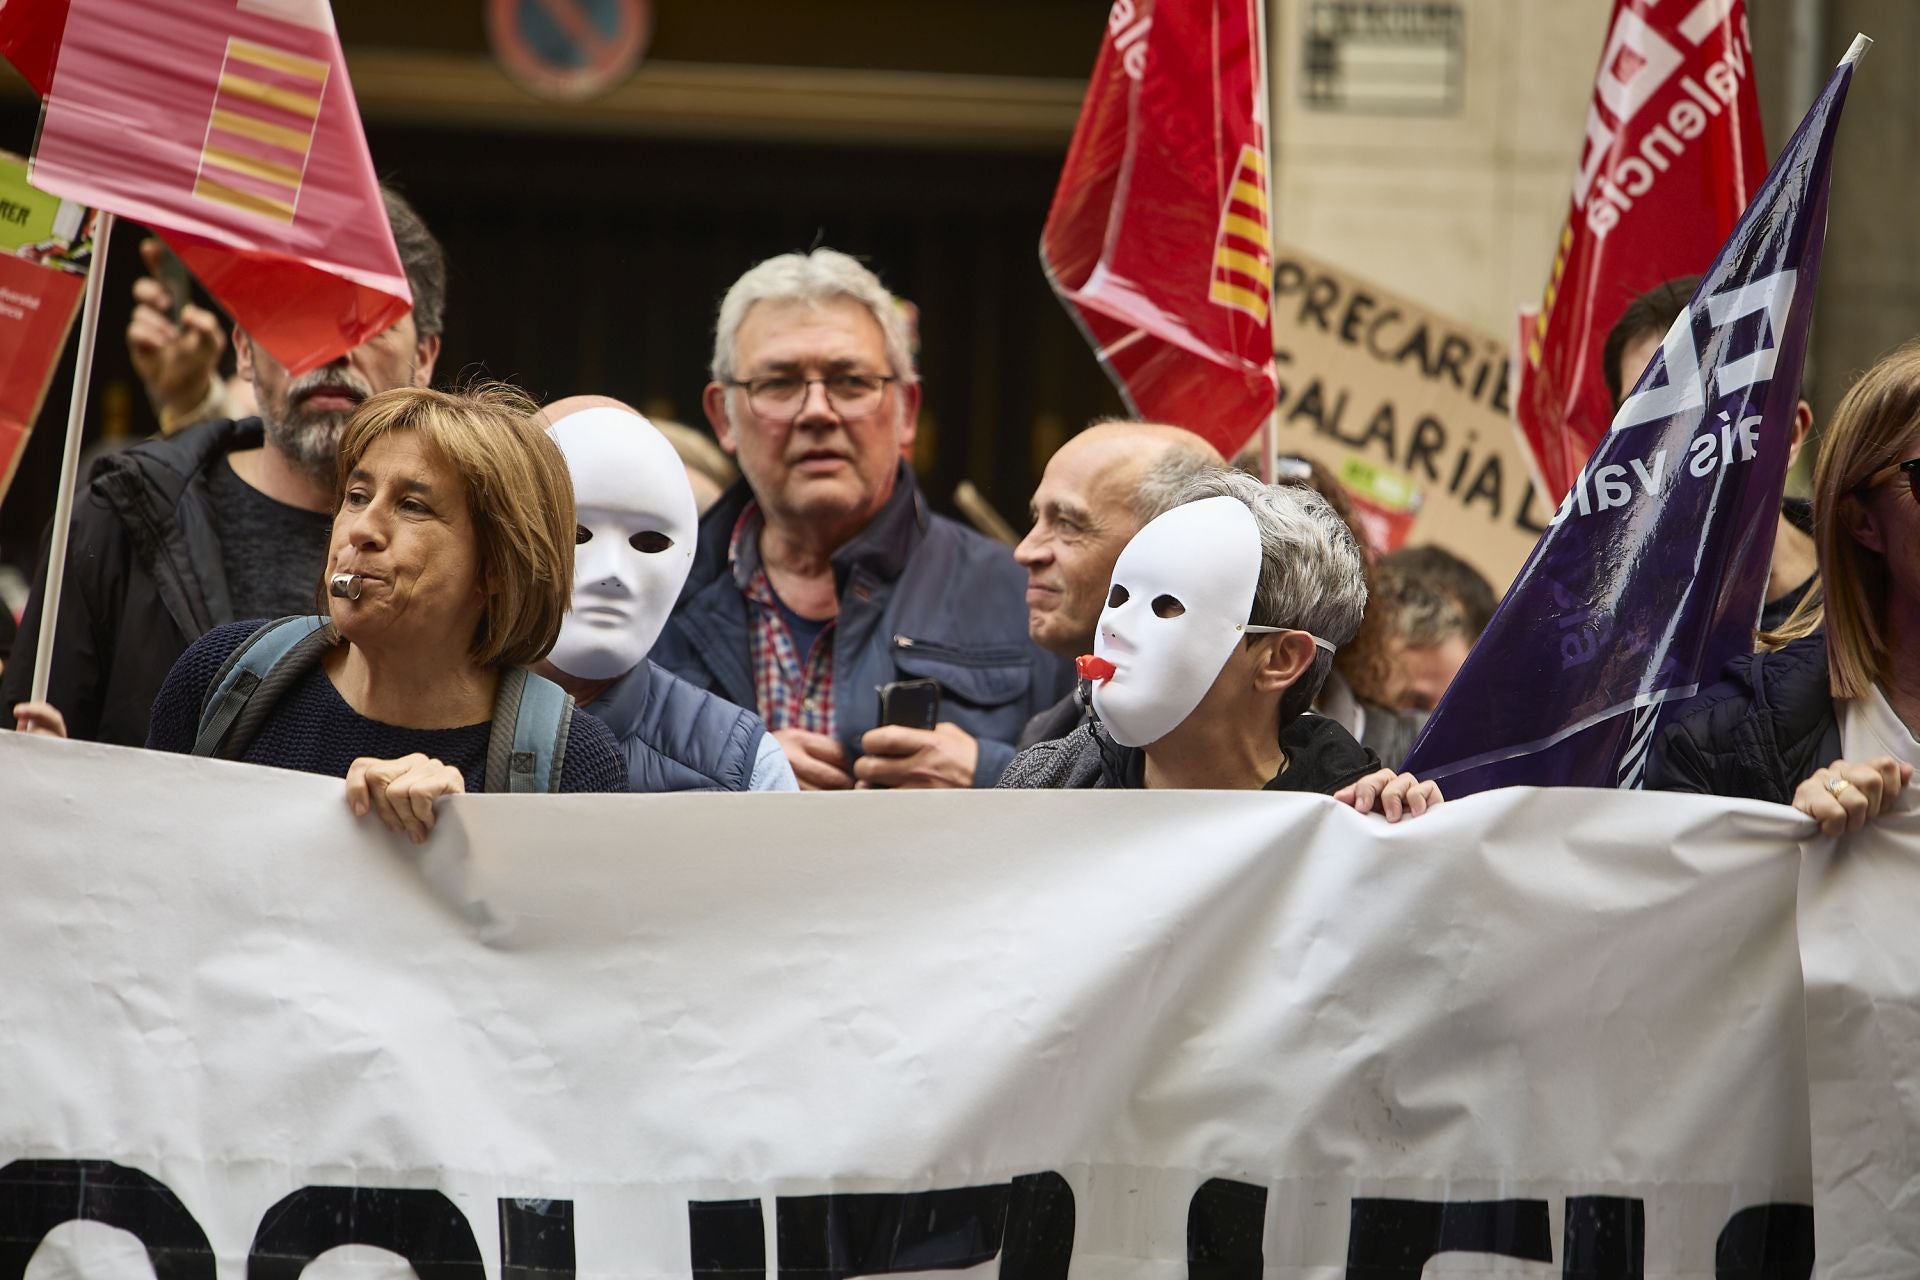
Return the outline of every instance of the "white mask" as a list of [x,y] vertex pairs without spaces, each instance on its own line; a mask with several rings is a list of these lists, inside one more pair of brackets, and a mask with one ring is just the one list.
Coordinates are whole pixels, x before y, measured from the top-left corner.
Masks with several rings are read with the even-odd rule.
[[1143,747],[1170,734],[1198,707],[1245,634],[1275,629],[1247,626],[1263,557],[1255,515],[1237,498],[1222,495],[1179,506],[1148,523],[1126,546],[1116,561],[1110,593],[1096,632],[1095,655],[1112,665],[1114,673],[1093,683],[1092,703],[1113,739],[1125,746]]
[[601,406],[569,414],[549,430],[567,460],[575,492],[577,520],[588,539],[577,544],[572,604],[548,659],[560,670],[578,679],[603,680],[621,676],[642,662],[660,634],[690,571],[696,543],[698,513],[684,466],[666,438],[645,417]]

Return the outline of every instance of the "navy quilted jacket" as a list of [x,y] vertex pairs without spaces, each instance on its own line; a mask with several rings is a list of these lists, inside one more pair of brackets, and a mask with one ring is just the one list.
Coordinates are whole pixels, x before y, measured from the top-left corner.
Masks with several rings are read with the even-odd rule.
[[1684,707],[1679,718],[1661,730],[1654,745],[1646,782],[1647,789],[1703,793],[1789,804],[1798,783],[1841,756],[1841,732],[1830,692],[1825,633],[1817,632],[1773,652],[1749,654],[1729,664],[1721,681]]

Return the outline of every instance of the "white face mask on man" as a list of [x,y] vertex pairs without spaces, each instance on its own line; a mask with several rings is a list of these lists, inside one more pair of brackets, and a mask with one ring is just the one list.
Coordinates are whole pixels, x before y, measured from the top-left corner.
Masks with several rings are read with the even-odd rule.
[[1093,706],[1112,737],[1124,746],[1144,747],[1172,733],[1200,704],[1245,635],[1281,630],[1248,624],[1261,565],[1260,535],[1253,513],[1238,498],[1222,495],[1175,507],[1144,526],[1119,555],[1094,641],[1099,676],[1093,680]]
[[579,529],[572,603],[548,660],[575,679],[612,680],[640,664],[655,643],[690,572],[697,534],[697,509],[682,462],[667,439],[645,418],[615,408],[597,407],[570,414],[552,425],[550,433],[566,458],[574,487]]

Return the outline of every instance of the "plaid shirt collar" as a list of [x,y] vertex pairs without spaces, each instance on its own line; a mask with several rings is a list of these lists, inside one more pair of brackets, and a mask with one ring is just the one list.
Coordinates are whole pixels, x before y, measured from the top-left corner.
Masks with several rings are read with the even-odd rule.
[[729,537],[727,556],[729,569],[738,587],[751,598],[750,590],[755,578],[764,578],[759,549],[759,535],[763,522],[757,501],[749,497],[735,522]]
[[759,537],[764,524],[756,501],[749,500],[735,523],[727,545],[730,570],[747,603],[749,654],[758,712],[770,730],[795,727],[829,735],[833,733],[835,705],[834,652],[836,622],[829,620],[807,653],[801,655],[781,611],[781,605],[760,557]]
[[[760,542],[765,520],[756,500],[749,496],[733,525],[727,544],[728,570],[747,604],[749,652],[758,712],[770,729],[796,727],[833,734],[835,701],[834,652],[838,621],[829,621],[808,653],[799,653],[762,560]],[[862,531],[831,556],[837,595],[844,597],[850,581],[857,596],[868,590],[867,581],[891,583],[900,577],[930,518],[910,470],[901,462],[891,498]]]
[[[931,520],[924,498],[904,461],[899,464],[894,489],[886,504],[860,532],[830,556],[839,590],[858,569],[880,583],[897,581]],[[746,490],[744,503],[732,527],[727,545],[727,567],[743,593],[754,574],[762,568],[758,539],[765,523],[756,499]]]

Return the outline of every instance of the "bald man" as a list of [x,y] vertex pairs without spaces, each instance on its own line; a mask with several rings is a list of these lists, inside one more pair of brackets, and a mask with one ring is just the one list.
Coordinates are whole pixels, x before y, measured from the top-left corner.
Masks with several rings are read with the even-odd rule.
[[[1015,559],[1028,573],[1026,597],[1030,637],[1041,646],[1068,659],[1092,653],[1095,631],[1118,555],[1137,531],[1171,506],[1177,494],[1199,473],[1227,465],[1221,455],[1202,438],[1180,427],[1136,422],[1103,422],[1089,427],[1063,445],[1049,462],[1031,504],[1032,528],[1015,551]],[[1018,746],[1022,748],[1069,733],[1085,715],[1076,692],[1030,720]]]

